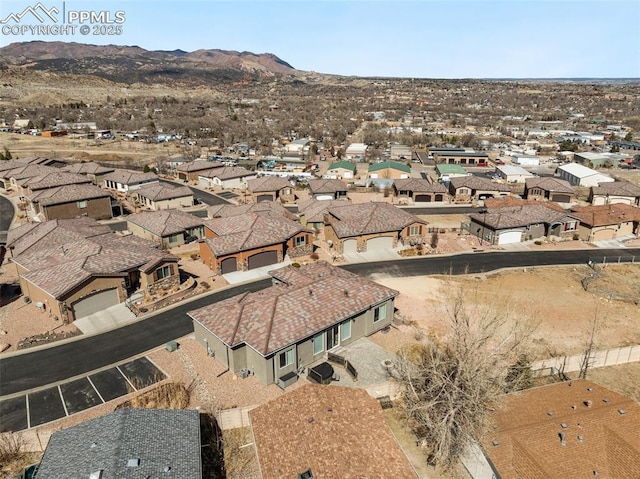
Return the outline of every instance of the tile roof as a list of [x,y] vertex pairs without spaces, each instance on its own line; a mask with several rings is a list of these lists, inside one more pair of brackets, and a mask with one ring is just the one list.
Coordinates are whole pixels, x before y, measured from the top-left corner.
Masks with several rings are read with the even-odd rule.
[[324,221],[324,214],[329,209],[335,207],[343,206],[347,204],[344,200],[323,200],[309,199],[298,202],[298,210],[299,214],[304,215],[307,222],[320,223]]
[[94,162],[87,162],[85,163],[80,163],[70,164],[62,168],[63,170],[68,172],[87,175],[88,174],[104,174],[109,173],[115,171],[115,169],[108,167],[104,167]]
[[441,183],[432,183],[424,179],[416,178],[408,178],[406,179],[394,179],[393,184],[398,191],[411,191],[415,193],[420,193],[424,192],[429,193],[444,193],[448,191]]
[[213,254],[217,256],[249,250],[264,246],[267,246],[284,242],[299,232],[313,232],[305,228],[301,224],[288,219],[276,212],[266,213],[252,213],[211,219],[204,222],[205,226],[215,233],[218,237],[205,240]]
[[134,192],[139,196],[147,198],[152,201],[158,201],[193,196],[193,191],[188,186],[180,185],[174,185],[169,183],[160,182],[156,183],[152,183],[142,186]]
[[284,178],[280,177],[266,176],[262,177],[248,180],[247,183],[247,188],[252,192],[258,193],[259,192],[271,192],[280,190],[287,187],[291,188],[292,186],[290,182]]
[[387,425],[379,402],[362,389],[307,384],[249,412],[262,479],[296,478],[298,474],[310,469],[316,478],[372,478],[416,479],[416,475]]
[[250,176],[254,176],[257,174],[253,171],[250,171],[242,167],[224,166],[206,170],[200,172],[198,176],[209,178],[217,178],[223,181],[238,178]]
[[449,180],[456,190],[457,188],[466,187],[475,190],[506,192],[510,192],[509,186],[501,183],[495,183],[488,179],[476,176],[467,176],[463,177],[454,177]]
[[111,173],[105,175],[104,180],[119,183],[125,185],[132,185],[156,181],[160,180],[159,179],[158,175],[152,172],[145,173],[143,172],[120,169],[116,169]]
[[368,169],[369,173],[370,172],[378,171],[390,168],[409,173],[411,172],[411,168],[405,164],[388,160],[380,163],[371,164]]
[[241,294],[187,313],[228,345],[234,347],[243,343],[247,344],[264,356],[268,355],[354,316],[374,306],[397,296],[398,292],[367,279],[333,266],[325,262],[317,262],[296,268],[289,266],[270,272],[273,276],[286,282],[257,292]]
[[87,200],[99,198],[110,197],[109,193],[101,188],[92,184],[70,184],[61,186],[38,190],[26,197],[31,201],[44,206],[60,204],[76,201]]
[[568,181],[557,178],[547,177],[536,177],[534,178],[525,178],[525,184],[527,189],[535,188],[539,188],[546,191],[560,193],[575,194],[575,190]]
[[570,215],[574,216],[573,214],[565,211],[559,211],[552,207],[549,207],[544,203],[539,202],[535,204],[524,204],[517,206],[504,206],[497,208],[487,209],[487,213],[475,213],[469,214],[469,217],[479,223],[484,224],[496,230],[524,226],[541,223],[549,224],[560,221]]
[[130,215],[126,217],[127,223],[132,223],[146,230],[159,237],[164,237],[183,232],[187,229],[194,228],[203,225],[203,219],[197,217],[189,213],[179,210],[171,209],[156,211],[147,211]]
[[185,172],[192,172],[206,170],[214,168],[221,166],[221,162],[212,162],[205,160],[196,160],[188,162],[175,166],[176,171]]
[[[589,381],[575,380],[527,390],[505,396],[493,416],[495,427],[482,441],[485,453],[490,459],[502,479],[516,479],[520,477],[543,477],[549,479],[597,477],[601,479],[635,478],[640,476],[640,405],[632,400]],[[564,434],[565,445],[561,443],[560,433]]]
[[346,184],[340,180],[334,179],[317,179],[308,181],[308,185],[311,193],[314,194],[332,193],[339,192],[346,192],[348,188]]
[[342,238],[401,230],[414,223],[426,224],[426,222],[411,214],[387,203],[372,202],[360,204],[333,207],[328,210],[330,223],[338,237]]
[[616,182],[602,183],[596,187],[592,187],[592,193],[595,195],[614,195],[619,196],[640,197],[640,185],[626,181],[614,181]]
[[574,207],[571,211],[571,215],[580,219],[581,223],[591,226],[605,226],[618,224],[622,222],[636,221],[640,221],[640,208],[620,203],[621,204],[615,204],[592,206]]
[[[493,209],[505,207],[528,205],[538,205],[542,203],[536,199],[523,199],[511,196],[504,196],[502,197],[488,198],[484,200],[484,206],[489,209]],[[549,201],[544,201],[543,204],[548,208],[563,212],[567,212],[562,206],[555,202]]]
[[72,173],[57,171],[33,177],[27,178],[19,182],[20,186],[29,188],[32,192],[33,191],[65,185],[80,184],[87,184],[92,183],[90,179],[83,175]]
[[[192,410],[152,409],[136,409],[124,408],[54,433],[49,441],[37,474],[43,478],[70,479],[88,479],[92,472],[102,470],[101,479],[129,479],[169,477],[177,479],[190,479],[202,477],[200,434],[200,420],[198,411]],[[135,467],[127,465],[130,459],[139,459],[139,464]]]
[[270,201],[255,203],[240,205],[231,205],[227,204],[217,205],[212,205],[207,207],[208,215],[211,218],[218,218],[242,215],[249,213],[267,214],[277,213],[291,220],[296,220],[296,216],[289,211],[279,203]]
[[41,176],[49,174],[59,173],[60,169],[54,167],[41,165],[22,165],[9,170],[5,170],[2,174],[3,178],[13,178],[17,181],[23,180],[29,178]]

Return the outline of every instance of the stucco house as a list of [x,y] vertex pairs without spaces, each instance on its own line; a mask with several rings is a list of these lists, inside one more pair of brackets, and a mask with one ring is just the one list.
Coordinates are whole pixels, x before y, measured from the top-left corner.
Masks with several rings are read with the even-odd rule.
[[298,267],[290,266],[271,271],[273,286],[257,292],[243,293],[188,313],[193,320],[196,341],[206,349],[208,353],[236,374],[253,374],[265,384],[275,383],[287,375],[296,375],[300,368],[304,368],[324,357],[328,351],[389,326],[394,315],[394,298],[400,293],[365,278],[323,262],[316,262]]
[[616,182],[602,183],[598,186],[594,186],[590,188],[589,201],[592,205],[596,205],[616,204],[621,203],[636,206],[640,206],[640,185],[626,181],[614,181]]
[[114,233],[107,227],[88,217],[74,219],[56,220],[39,223],[30,223],[9,231],[7,241],[11,259],[16,265],[23,294],[34,303],[40,303],[49,314],[67,323],[122,302],[137,289],[150,293],[179,284],[178,258],[159,250],[150,242],[134,236],[121,236]]
[[298,215],[302,225],[313,229],[318,232],[324,228],[324,214],[331,208],[345,205],[344,200],[323,200],[309,199],[298,202]]
[[577,207],[572,208],[571,214],[580,220],[580,224],[578,233],[580,238],[585,241],[592,242],[614,239],[623,237],[638,236],[639,232],[640,218],[640,208],[622,203],[605,205]]
[[175,166],[175,173],[176,179],[186,182],[191,181],[198,181],[198,177],[201,172],[224,166],[221,162],[212,162],[202,159],[199,159],[182,163]]
[[103,182],[103,186],[108,190],[124,193],[134,191],[150,183],[155,183],[159,182],[159,178],[157,174],[150,172],[146,173],[142,172],[121,169],[117,169],[111,173],[105,174]]
[[317,179],[315,180],[310,180],[308,184],[311,196],[317,200],[328,200],[347,199],[347,193],[348,187],[343,181],[336,179]]
[[204,232],[203,219],[197,217],[189,213],[179,210],[171,210],[149,211],[133,214],[126,217],[127,223],[127,229],[137,236],[151,241],[166,249],[179,246],[194,241],[204,238]]
[[257,173],[246,169],[242,167],[224,166],[221,167],[198,172],[198,183],[201,187],[210,188],[218,190],[231,189],[247,189],[247,181],[257,178]]
[[455,177],[450,179],[449,188],[449,193],[453,198],[456,203],[470,203],[494,197],[506,196],[510,195],[511,191],[508,185],[493,182],[487,178],[475,176],[468,176],[464,177]]
[[21,183],[31,178],[41,178],[47,175],[51,175],[60,173],[60,169],[54,167],[36,164],[27,164],[13,160],[9,160],[7,165],[0,165],[1,170],[0,174],[4,185],[4,189],[9,190],[13,190],[18,192],[22,192]]
[[354,180],[355,178],[357,168],[355,163],[348,161],[339,161],[337,162],[331,163],[326,172],[324,178],[328,179],[347,180]]
[[369,165],[367,176],[370,179],[398,179],[409,178],[411,175],[411,168],[405,164],[392,161],[383,161],[385,162],[376,163]]
[[294,257],[313,253],[313,232],[300,224],[277,213],[247,213],[245,214],[211,219],[205,221],[205,240],[200,242],[200,255],[204,263],[217,274],[225,274],[237,271],[245,271],[283,262],[286,256]]
[[527,178],[525,182],[524,198],[534,200],[546,200],[561,203],[572,203],[575,199],[575,190],[568,181],[557,178],[549,177],[537,177],[535,178]]
[[21,195],[26,196],[41,190],[66,185],[91,185],[91,180],[85,176],[72,173],[63,172],[58,169],[58,171],[23,179],[17,182],[20,188],[19,191]]
[[92,184],[73,184],[38,190],[25,196],[28,206],[28,210],[32,216],[41,215],[42,219],[47,220],[75,218],[81,216],[87,216],[97,220],[112,219],[111,195],[103,189]]
[[255,202],[275,201],[279,201],[283,203],[294,203],[296,198],[293,185],[285,178],[274,176],[265,176],[247,180],[247,190]]
[[270,215],[274,214],[282,216],[290,220],[294,221],[298,218],[283,206],[276,202],[262,202],[258,203],[251,203],[240,205],[224,204],[207,206],[207,210],[208,218],[222,218],[248,214],[253,213]]
[[181,185],[175,185],[163,182],[159,182],[142,186],[133,193],[133,198],[142,206],[155,211],[169,209],[186,208],[194,205],[193,191],[188,187]]
[[408,178],[406,179],[396,179],[393,183],[393,187],[395,196],[400,199],[406,199],[414,203],[429,202],[445,202],[449,199],[446,187],[439,183],[432,183],[424,179],[414,178]]
[[104,180],[105,175],[114,172],[115,168],[104,167],[94,162],[87,162],[85,163],[78,163],[66,165],[62,169],[67,172],[79,174],[87,176],[95,185],[102,185]]
[[338,253],[353,253],[374,250],[372,249],[394,250],[400,246],[425,242],[427,223],[419,218],[388,203],[375,202],[360,204],[351,204],[329,208],[324,215],[324,230],[325,238]]

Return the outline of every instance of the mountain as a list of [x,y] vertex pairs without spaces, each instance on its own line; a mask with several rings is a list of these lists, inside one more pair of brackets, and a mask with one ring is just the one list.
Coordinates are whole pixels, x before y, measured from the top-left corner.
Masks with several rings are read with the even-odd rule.
[[211,81],[244,81],[284,75],[296,75],[300,72],[283,60],[270,53],[259,54],[215,49],[186,52],[181,50],[165,51],[149,51],[137,46],[106,45],[102,46],[69,42],[54,42],[32,41],[15,43],[0,48],[0,68],[21,68],[59,73],[91,75],[122,83],[163,83],[204,84]]

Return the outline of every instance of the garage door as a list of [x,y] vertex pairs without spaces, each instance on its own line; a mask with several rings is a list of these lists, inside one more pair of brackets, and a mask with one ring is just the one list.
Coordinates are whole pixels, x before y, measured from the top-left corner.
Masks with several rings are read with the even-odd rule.
[[210,183],[208,179],[207,178],[199,177],[198,182],[200,187],[206,188],[210,186]]
[[257,197],[257,202],[264,202],[273,201],[273,196],[271,195],[260,195],[258,196]]
[[331,195],[317,195],[316,198],[318,200],[331,200],[335,198]]
[[75,319],[81,318],[115,305],[119,304],[119,300],[117,288],[105,290],[84,298],[72,304],[72,308],[74,312]]
[[507,232],[499,234],[498,243],[500,245],[517,243],[521,242],[522,234],[520,231],[513,231],[511,232]]
[[248,262],[248,269],[253,269],[278,263],[277,251],[267,251],[265,252],[259,253],[249,257]]
[[615,238],[616,232],[614,229],[607,229],[599,231],[598,231],[592,235],[592,241],[595,241],[610,240]]
[[415,196],[414,200],[417,202],[431,202],[431,195],[423,194],[419,194]]
[[222,259],[221,266],[221,273],[224,274],[233,272],[237,271],[237,261],[235,257],[231,257],[223,260]]
[[343,253],[347,254],[352,253],[357,253],[357,240],[353,239],[348,239],[343,241]]
[[367,241],[367,251],[386,250],[393,249],[393,237],[379,237],[378,238],[374,238]]
[[445,199],[444,198],[442,194],[436,194],[435,197],[435,201],[437,202],[441,202]]
[[571,202],[571,199],[569,195],[556,194],[558,195],[552,195],[551,201],[563,203],[567,203]]

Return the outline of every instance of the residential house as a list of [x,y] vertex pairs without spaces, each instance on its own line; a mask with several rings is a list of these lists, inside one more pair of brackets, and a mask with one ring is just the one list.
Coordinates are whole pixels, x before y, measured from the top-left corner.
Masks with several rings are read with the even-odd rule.
[[323,200],[309,199],[298,202],[298,214],[301,224],[316,231],[321,231],[324,227],[324,214],[331,208],[345,205],[344,200]]
[[331,164],[323,177],[327,179],[348,180],[354,180],[356,175],[356,164],[349,161],[339,161]]
[[245,271],[283,262],[286,256],[293,257],[313,253],[313,232],[294,221],[290,220],[278,213],[247,213],[245,214],[216,218],[205,221],[205,241],[200,242],[200,254],[203,262],[217,274],[225,274],[237,271]]
[[[369,395],[364,389],[307,384],[248,412],[262,479],[297,478],[306,472],[308,477],[327,478],[384,477],[398,479],[413,479],[417,477],[387,424],[379,401]],[[282,454],[282,451],[296,451],[292,454]]]
[[611,177],[597,171],[577,163],[570,163],[568,164],[559,166],[556,171],[559,177],[567,181],[574,186],[582,186],[586,187],[597,186],[601,183],[611,182],[616,181]]
[[75,478],[108,479],[131,477],[169,477],[177,479],[202,479],[200,416],[197,410],[120,408],[110,413],[53,433],[47,445],[36,475],[42,478]]
[[640,208],[622,203],[605,205],[577,207],[572,208],[571,214],[580,220],[580,224],[578,234],[581,239],[590,243],[603,240],[608,240],[620,238],[628,238],[632,236],[638,236],[639,232],[640,216]]
[[[3,170],[0,173],[3,184],[4,190],[13,190],[19,192],[21,191],[20,183],[30,178],[38,177],[42,177],[49,174],[56,174],[60,172],[60,169],[54,167],[34,164],[32,165],[19,162],[20,161],[10,160],[8,165],[0,165]],[[12,166],[14,168],[8,168]]]
[[351,143],[345,151],[345,158],[350,159],[365,158],[368,149],[368,145],[361,143]]
[[171,210],[149,211],[133,214],[126,217],[127,223],[127,229],[137,236],[151,241],[158,244],[165,249],[180,246],[184,244],[204,238],[204,232],[203,219],[189,213],[180,210],[170,209]]
[[438,177],[439,181],[446,184],[453,178],[460,177],[464,177],[471,176],[471,173],[468,173],[463,167],[458,164],[446,164],[436,164],[436,170]]
[[454,199],[455,203],[471,203],[493,197],[506,196],[510,195],[510,189],[507,185],[493,182],[487,178],[475,176],[468,176],[464,177],[455,177],[450,179],[449,188],[449,193]]
[[412,151],[410,147],[405,145],[397,144],[393,144],[390,146],[389,155],[390,159],[393,160],[404,161],[411,160],[412,156]]
[[250,171],[242,167],[225,166],[198,172],[198,183],[201,187],[210,188],[218,190],[235,189],[246,189],[248,180],[257,178],[256,172]]
[[23,197],[41,190],[66,185],[92,185],[91,180],[85,176],[61,171],[57,169],[57,171],[27,178],[18,181],[19,191]]
[[131,192],[136,190],[147,184],[160,182],[157,174],[150,172],[146,173],[142,172],[120,169],[116,169],[114,172],[106,174],[103,181],[104,187],[109,190],[125,193]]
[[67,172],[79,174],[87,176],[94,184],[99,186],[104,184],[104,177],[108,174],[114,172],[115,168],[104,167],[94,162],[89,162],[85,163],[78,163],[66,165],[62,169]]
[[9,231],[7,237],[7,246],[17,268],[22,293],[34,303],[40,303],[49,314],[67,323],[125,301],[128,295],[139,289],[146,293],[153,293],[161,289],[171,288],[179,284],[178,258],[159,250],[150,242],[134,236],[121,236],[114,233],[107,227],[88,217],[55,220],[38,223],[29,223]]
[[470,166],[476,166],[480,164],[487,165],[489,157],[485,152],[461,151],[454,151],[448,150],[446,151],[434,151],[433,154],[436,164],[454,164]]
[[524,198],[527,199],[547,200],[559,203],[572,203],[575,199],[575,190],[568,181],[552,177],[537,177],[533,178],[526,178],[525,183]]
[[171,209],[186,208],[194,205],[193,191],[189,187],[182,185],[176,185],[164,182],[152,183],[142,186],[133,193],[133,198],[138,204],[155,211]]
[[253,374],[265,384],[287,381],[287,375],[295,376],[298,371],[325,357],[327,352],[341,345],[345,346],[361,337],[370,335],[390,325],[394,314],[394,299],[399,293],[373,281],[324,262],[316,262],[297,267],[289,266],[268,272],[274,279],[274,285],[261,291],[243,293],[188,313],[193,320],[196,341],[207,349],[208,353],[236,374]]
[[324,230],[325,238],[338,253],[352,253],[377,250],[394,250],[400,245],[423,243],[426,235],[426,222],[415,216],[388,203],[375,202],[360,204],[351,204],[329,208],[325,214],[324,223]]
[[620,203],[636,206],[640,206],[640,185],[626,181],[614,181],[616,182],[602,183],[598,186],[591,187],[589,197],[589,202],[593,205],[615,204]]
[[285,153],[301,156],[309,150],[310,144],[310,138],[303,138],[301,139],[293,140],[285,145]]
[[503,479],[536,478],[554,479],[575,478],[599,478],[634,479],[640,476],[640,406],[633,400],[590,381],[579,379],[534,388],[509,394],[500,399],[500,407],[495,408],[490,421],[494,426],[482,440],[482,450],[486,456],[485,469],[488,475],[475,477],[499,477]]
[[42,215],[43,220],[66,219],[87,216],[97,220],[112,219],[111,195],[101,188],[92,184],[71,184],[45,189],[41,189],[26,195],[25,199],[28,203],[28,210],[32,216]]
[[222,218],[243,215],[250,213],[255,213],[260,214],[282,216],[289,220],[296,221],[297,217],[292,213],[280,204],[275,202],[261,202],[259,203],[252,203],[240,205],[223,204],[207,206],[207,213],[209,218]]
[[398,179],[394,180],[393,185],[395,196],[400,199],[406,199],[415,203],[430,202],[445,202],[448,198],[447,189],[441,183],[432,183],[424,179],[414,178],[409,178],[405,179]]
[[319,179],[315,180],[310,180],[308,184],[311,196],[317,200],[328,200],[347,199],[347,185],[340,180],[334,179]]
[[272,176],[266,176],[247,180],[247,190],[255,202],[275,201],[279,201],[283,203],[290,203],[295,202],[296,196],[291,182],[284,178]]
[[525,183],[527,179],[532,178],[536,176],[523,168],[519,166],[501,165],[496,166],[496,173],[499,178],[509,183]]
[[499,207],[490,207],[477,213],[468,214],[471,222],[467,225],[463,225],[463,229],[467,229],[471,234],[478,237],[480,241],[492,245],[502,245],[543,238],[571,239],[577,233],[579,226],[579,221],[577,217],[551,202],[522,202],[510,201]]
[[368,169],[367,178],[372,179],[398,179],[409,178],[411,175],[411,168],[405,164],[392,161],[385,161],[383,162],[371,164]]
[[198,177],[201,172],[215,168],[224,166],[222,163],[217,161],[213,162],[201,159],[198,159],[182,163],[175,166],[175,173],[176,179],[185,182],[194,181],[198,181]]

